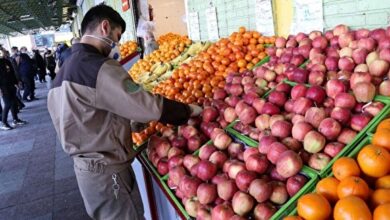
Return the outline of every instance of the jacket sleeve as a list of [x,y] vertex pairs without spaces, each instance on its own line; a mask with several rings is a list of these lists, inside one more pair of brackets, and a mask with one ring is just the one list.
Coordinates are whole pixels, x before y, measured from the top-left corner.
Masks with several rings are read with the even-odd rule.
[[104,63],[99,71],[97,78],[95,103],[97,108],[103,109],[133,121],[144,123],[151,121],[157,120],[161,122],[176,125],[184,124],[189,118],[191,113],[188,105],[150,94],[134,83],[125,70],[121,67],[117,61],[109,60]]

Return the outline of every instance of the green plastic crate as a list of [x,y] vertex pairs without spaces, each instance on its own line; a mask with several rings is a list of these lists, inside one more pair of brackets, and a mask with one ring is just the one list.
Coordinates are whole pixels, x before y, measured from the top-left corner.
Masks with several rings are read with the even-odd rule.
[[296,206],[297,200],[303,195],[314,190],[317,183],[319,179],[317,174],[314,172],[309,168],[305,166],[304,166],[301,171],[300,173],[306,176],[309,180],[299,191],[284,204],[280,207],[278,211],[272,216],[270,220],[280,220],[284,217],[289,215],[294,209]]
[[[370,127],[367,131],[368,134],[374,134],[379,123],[383,120],[387,118],[390,118],[390,107],[389,108],[384,110],[383,117],[378,121],[377,122],[374,126]],[[390,97],[382,96],[377,96],[377,99],[384,103],[385,103],[390,106],[390,101]],[[386,109],[386,106],[385,107]]]

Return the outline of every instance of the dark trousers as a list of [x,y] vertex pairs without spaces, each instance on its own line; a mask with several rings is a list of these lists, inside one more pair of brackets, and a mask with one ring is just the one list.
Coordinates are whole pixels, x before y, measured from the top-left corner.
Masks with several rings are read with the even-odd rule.
[[27,100],[28,96],[31,99],[35,98],[34,97],[34,89],[35,85],[33,77],[32,79],[28,77],[22,77],[22,80],[24,88],[23,96],[23,100]]
[[49,76],[50,76],[53,81],[54,79],[56,74],[55,73],[55,67],[49,67],[51,68],[48,67],[49,72]]
[[4,104],[4,106],[2,114],[2,121],[5,125],[7,123],[8,115],[8,114],[11,109],[12,116],[14,120],[18,120],[17,111],[17,110],[16,91],[12,90],[14,91],[9,91],[4,94],[4,92],[2,97]]
[[46,68],[42,69],[39,69],[38,76],[40,82],[45,82],[46,81],[45,77],[46,73]]

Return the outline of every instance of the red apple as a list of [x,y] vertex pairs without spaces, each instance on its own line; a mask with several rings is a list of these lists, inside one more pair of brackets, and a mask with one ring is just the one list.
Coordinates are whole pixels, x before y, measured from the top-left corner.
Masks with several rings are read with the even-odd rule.
[[287,137],[282,140],[282,142],[287,148],[296,152],[297,152],[302,149],[302,143],[298,140],[291,137]]
[[171,142],[172,146],[173,147],[183,149],[187,146],[187,140],[184,138],[180,136],[175,137]]
[[270,162],[274,164],[276,164],[277,161],[282,153],[288,150],[288,148],[286,146],[279,142],[276,142],[272,143],[269,150],[267,154],[267,157]]
[[228,180],[228,175],[227,177],[226,173],[220,173],[216,175],[212,178],[211,182],[216,185],[217,185],[222,182],[226,180]]
[[225,220],[229,219],[234,216],[234,212],[231,206],[227,204],[222,204],[215,206],[212,210],[211,214],[212,216],[212,220]]
[[282,177],[287,178],[288,178],[297,174],[301,169],[303,165],[302,159],[300,158],[298,154],[291,150],[286,151],[280,155],[276,163],[276,170]]
[[169,159],[168,160],[168,169],[170,170],[175,167],[183,164],[183,158],[185,158],[181,155],[176,155],[178,156],[174,156]]
[[335,106],[338,107],[349,109],[353,109],[356,104],[356,100],[355,100],[354,96],[348,93],[343,92],[336,95],[335,100]]
[[250,157],[249,156],[260,153],[257,151],[259,150],[253,147],[247,147],[249,148],[245,149],[243,156],[244,161],[248,161],[246,160]]
[[169,179],[173,181],[172,182],[175,187],[178,186],[180,181],[183,176],[185,176],[186,172],[183,166],[179,165],[169,170]]
[[245,170],[245,166],[244,163],[240,162],[234,162],[232,163],[231,163],[228,169],[228,174],[231,179],[236,179],[237,174],[241,171],[244,170]]
[[268,99],[268,101],[276,105],[281,107],[281,106],[285,105],[284,104],[287,100],[287,98],[284,92],[274,91],[273,91],[269,94]]
[[281,181],[283,182],[287,180],[288,179],[283,177],[277,172],[276,167],[274,167],[270,169],[270,178],[273,180]]
[[250,184],[257,176],[255,172],[246,170],[241,170],[237,175],[235,180],[236,182],[237,187],[242,191],[246,192],[248,189]]
[[190,198],[196,196],[197,191],[198,187],[202,182],[201,180],[196,177],[191,177],[186,175],[181,178],[178,187],[179,185],[179,188],[183,193],[185,197]]
[[216,175],[217,171],[217,166],[213,163],[209,161],[205,160],[203,160],[199,162],[198,165],[197,177],[204,181],[210,180],[210,179]]
[[217,197],[217,189],[216,185],[207,183],[204,183],[200,184],[197,190],[197,197],[201,205],[202,204],[208,204],[214,202]]
[[310,99],[303,97],[299,97],[294,103],[294,113],[304,115],[309,108],[313,105],[312,101]]
[[198,210],[200,206],[200,204],[198,200],[197,200],[196,197],[192,198],[185,200],[184,204],[185,206],[185,208],[188,214],[189,215],[193,217],[196,217],[197,215]]
[[224,163],[226,162],[228,158],[226,154],[221,151],[216,151],[210,155],[209,160],[211,163],[215,164],[218,168],[222,168]]
[[333,142],[329,143],[325,146],[324,151],[327,154],[333,158],[334,157],[338,155],[342,150],[345,146],[344,144],[337,142]]
[[[313,129],[311,125],[305,122],[301,121],[293,125],[292,130],[292,137],[300,141],[303,141],[306,134]],[[308,110],[306,114],[309,112]]]
[[197,175],[198,171],[199,163],[198,163],[194,165],[193,165],[190,170],[190,174],[193,176],[197,176],[198,174]]
[[167,174],[169,170],[168,164],[166,158],[159,160],[158,164],[157,165],[157,169],[159,174],[163,176]]
[[196,219],[199,220],[212,220],[211,215],[211,208],[210,208],[206,206],[200,206],[197,211]]
[[286,186],[284,183],[276,181],[275,181],[271,183],[272,185],[273,190],[270,199],[270,201],[276,204],[281,205],[285,203],[288,199],[288,193],[286,187]]
[[233,196],[238,190],[238,189],[234,181],[235,180],[228,180],[220,182],[217,186],[217,192],[219,197],[226,201],[227,201],[234,197]]
[[348,144],[352,142],[357,134],[356,132],[348,128],[344,128],[341,132],[337,140],[339,142],[347,145]]
[[306,96],[307,88],[306,86],[302,84],[297,84],[299,85],[294,86],[291,91],[291,96],[292,100],[296,100],[301,97],[305,97]]
[[262,136],[259,140],[258,151],[263,154],[267,154],[269,150],[272,143],[277,141],[277,140],[274,136],[266,135],[264,136]]
[[207,144],[203,146],[199,149],[199,158],[202,160],[208,160],[211,154],[215,152],[217,149],[213,146],[215,145],[209,144]]
[[271,218],[277,210],[272,204],[268,203],[260,203],[259,205],[258,203],[254,209],[254,216],[256,220],[267,220],[271,219]]
[[262,174],[266,172],[268,168],[269,164],[269,162],[264,154],[255,154],[248,157],[245,163],[247,170],[256,172],[260,174]]
[[184,151],[176,147],[171,147],[168,152],[168,159],[169,159],[175,156],[180,155],[184,155]]
[[326,141],[325,137],[320,134],[319,132],[315,131],[309,131],[305,136],[303,145],[305,150],[310,153],[315,153],[319,152],[324,148]]
[[308,98],[315,102],[315,103],[320,104],[325,100],[326,94],[325,90],[320,86],[313,86],[309,88],[308,89],[306,93],[306,98]]
[[200,137],[198,135],[194,135],[190,137],[187,142],[187,146],[190,151],[193,152],[200,148],[201,144],[202,144],[201,141]]
[[266,114],[261,114],[263,115],[260,115],[256,118],[255,123],[256,128],[257,128],[261,131],[266,130],[264,129],[269,129],[270,127],[269,121],[271,117],[272,116],[270,116]]
[[218,133],[220,134],[216,135],[215,139],[213,140],[214,146],[220,150],[225,150],[229,145],[232,141],[232,139],[225,133]]
[[271,184],[270,186],[269,182],[263,179],[256,179],[252,181],[249,187],[249,194],[259,203],[261,203],[267,201],[270,197],[272,193],[273,190]]
[[337,94],[348,91],[347,90],[347,88],[344,83],[340,80],[334,79],[332,79],[328,81],[326,85],[326,92],[328,96],[334,99],[337,95]]
[[192,166],[200,162],[200,161],[199,157],[198,157],[194,155],[186,154],[188,155],[185,155],[183,159],[183,163],[184,167],[188,170],[190,170]]
[[180,129],[184,138],[188,139],[187,140],[191,137],[197,134],[198,134],[198,130],[193,126],[187,125],[189,126],[183,126],[182,129]]
[[232,206],[235,213],[241,216],[243,216],[251,211],[254,205],[254,199],[249,195],[243,192],[239,191],[237,191],[234,195],[232,201]]
[[351,115],[351,111],[348,109],[337,107],[336,107],[332,110],[331,115],[331,117],[341,123],[344,124],[348,123]]
[[329,163],[331,159],[330,156],[324,153],[316,153],[312,155],[311,156],[308,163],[310,167],[317,170],[321,170],[325,168]]
[[306,183],[307,182],[307,178],[304,176],[300,174],[298,174],[289,178],[288,179],[286,184],[286,188],[288,193],[290,197],[294,196]]
[[340,133],[342,128],[341,126],[335,119],[331,118],[325,118],[320,124],[318,129],[320,133],[324,135],[328,140],[336,140]]
[[156,147],[156,151],[158,155],[160,158],[167,157],[168,155],[169,149],[170,151],[171,146],[169,142],[165,140],[164,140],[159,143],[158,144]]
[[313,127],[318,128],[322,120],[326,118],[326,114],[325,109],[316,107],[312,107],[308,109],[305,114],[305,122],[306,122],[312,125]]
[[283,120],[278,120],[280,121],[276,121],[271,127],[271,131],[272,135],[276,137],[283,138],[287,137],[291,135],[292,125],[291,123]]
[[235,158],[237,157],[239,153],[244,151],[244,146],[242,144],[233,142],[228,146],[228,152],[230,156],[230,157]]

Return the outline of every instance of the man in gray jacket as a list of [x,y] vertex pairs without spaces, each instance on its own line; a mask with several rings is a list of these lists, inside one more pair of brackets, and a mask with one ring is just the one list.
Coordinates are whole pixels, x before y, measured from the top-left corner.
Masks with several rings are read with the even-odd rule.
[[81,25],[82,38],[80,43],[73,46],[71,56],[65,61],[53,83],[53,87],[48,93],[48,108],[55,128],[65,152],[72,156],[78,185],[88,214],[91,218],[108,220],[112,219],[131,220],[143,219],[144,210],[134,174],[131,168],[135,153],[132,147],[130,121],[145,123],[155,120],[176,125],[184,124],[191,116],[198,115],[201,111],[200,107],[193,105],[187,105],[158,96],[146,92],[133,82],[127,73],[118,62],[110,57],[114,56],[112,52],[117,45],[126,26],[125,22],[117,12],[108,6],[99,5],[90,9],[86,14]]

